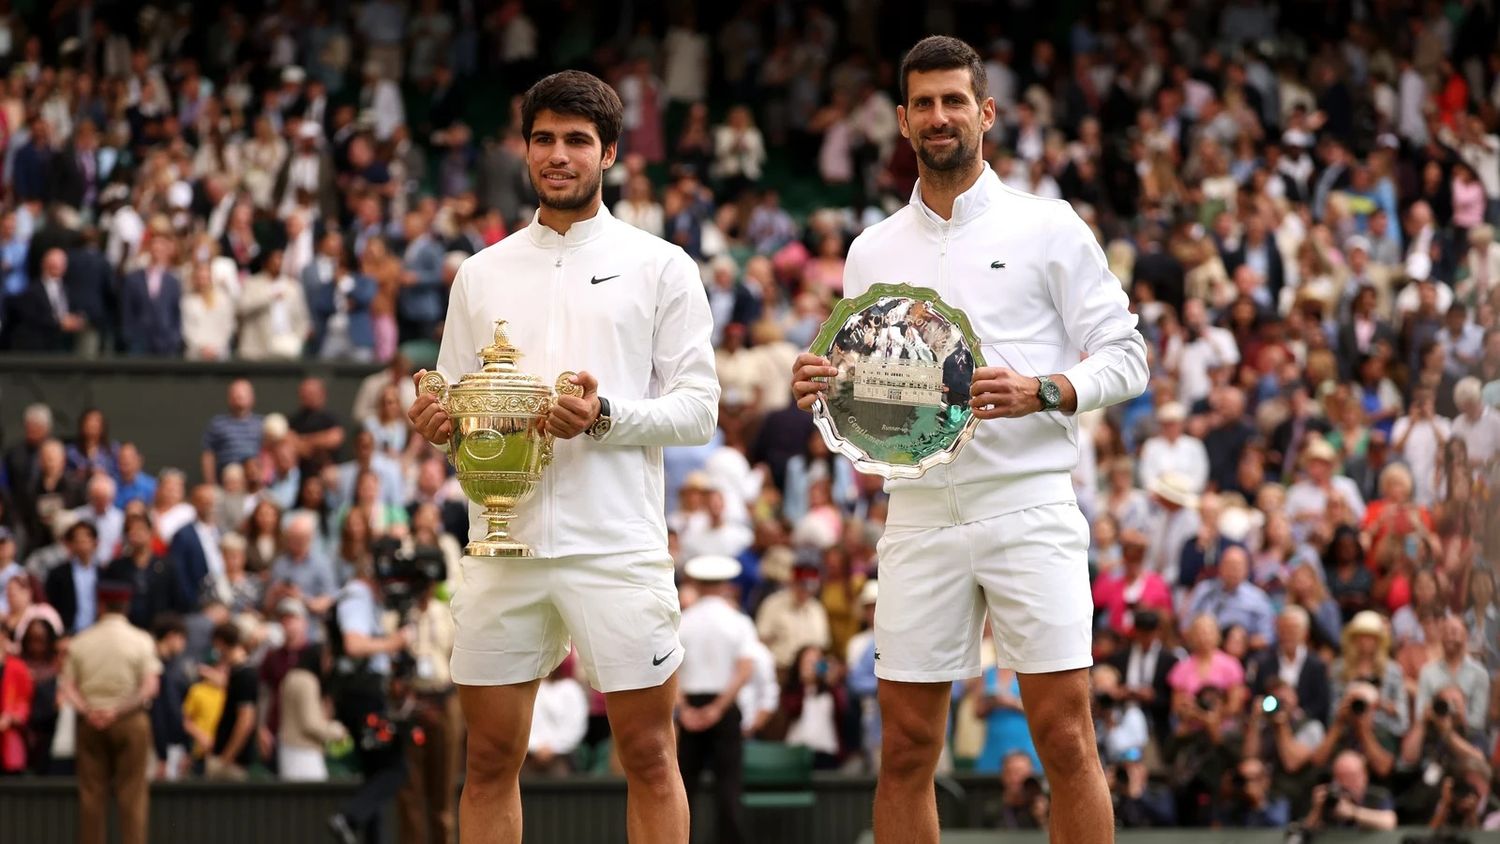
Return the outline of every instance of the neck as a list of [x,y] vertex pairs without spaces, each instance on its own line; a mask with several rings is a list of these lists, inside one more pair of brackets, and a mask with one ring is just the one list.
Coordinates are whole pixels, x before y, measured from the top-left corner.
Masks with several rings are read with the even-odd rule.
[[602,194],[596,193],[586,205],[576,209],[564,210],[545,205],[541,206],[538,217],[539,222],[561,235],[566,235],[574,223],[593,218],[598,212],[602,203]]
[[983,161],[977,157],[969,167],[955,170],[933,170],[919,164],[919,178],[921,199],[932,211],[945,220],[950,220],[956,198],[975,184],[983,170]]

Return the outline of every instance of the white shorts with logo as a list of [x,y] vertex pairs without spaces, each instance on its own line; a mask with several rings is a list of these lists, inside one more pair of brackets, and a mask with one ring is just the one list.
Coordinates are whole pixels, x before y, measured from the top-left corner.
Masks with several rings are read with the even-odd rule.
[[880,590],[875,612],[876,675],[883,679],[910,682],[946,682],[980,675],[980,646],[986,611],[991,621],[999,666],[1023,673],[1046,673],[1092,666],[1092,603],[1087,564],[1090,525],[1075,503],[1069,502],[1036,506],[971,523],[933,527],[888,527],[877,547]]
[[680,608],[674,580],[674,565],[670,557],[572,556],[559,559],[463,557],[463,582],[451,601],[457,635],[451,661],[452,680],[459,685],[486,686],[522,683],[549,676],[569,653],[570,642],[578,646],[580,660],[592,685],[603,693],[657,687],[671,677],[684,658],[678,635]]

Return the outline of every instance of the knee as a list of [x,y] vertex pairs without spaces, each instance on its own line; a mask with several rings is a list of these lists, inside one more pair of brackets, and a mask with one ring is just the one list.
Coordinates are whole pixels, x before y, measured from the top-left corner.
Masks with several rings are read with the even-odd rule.
[[622,767],[627,777],[652,787],[664,787],[680,781],[677,765],[675,743],[670,726],[617,731],[614,736],[615,747]]
[[942,751],[944,736],[941,724],[934,724],[911,718],[898,718],[884,721],[882,728],[881,776],[899,780],[929,780],[935,772]]
[[468,737],[466,761],[467,782],[483,786],[496,786],[518,779],[528,748],[527,737],[471,729]]
[[1031,726],[1031,732],[1036,738],[1036,749],[1050,778],[1065,777],[1084,770],[1091,762],[1097,766],[1097,752],[1091,722],[1086,712],[1079,715],[1057,713],[1035,719]]

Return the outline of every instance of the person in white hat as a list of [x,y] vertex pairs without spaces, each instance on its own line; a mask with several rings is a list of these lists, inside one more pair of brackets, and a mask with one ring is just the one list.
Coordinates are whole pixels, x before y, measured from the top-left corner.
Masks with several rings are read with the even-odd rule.
[[740,562],[727,556],[705,555],[688,560],[683,573],[697,584],[701,597],[683,612],[679,634],[684,652],[679,681],[678,721],[682,728],[677,747],[679,764],[690,803],[705,765],[711,768],[714,776],[718,833],[714,840],[728,844],[741,844],[748,841],[740,807],[743,749],[742,717],[736,698],[752,676],[754,648],[759,643],[753,623],[732,600],[733,581],[743,571]]
[[1155,505],[1148,535],[1150,540],[1146,567],[1158,573],[1170,586],[1178,583],[1182,548],[1197,535],[1202,524],[1198,511],[1199,499],[1188,478],[1177,471],[1166,471],[1146,487]]
[[1300,542],[1304,541],[1310,530],[1323,521],[1331,496],[1341,497],[1357,523],[1364,517],[1365,503],[1356,483],[1350,477],[1334,473],[1339,455],[1325,439],[1318,437],[1309,440],[1300,458],[1305,475],[1289,487],[1285,509],[1292,519],[1294,537]]
[[1157,409],[1158,434],[1146,440],[1142,446],[1139,459],[1140,482],[1148,488],[1161,476],[1169,471],[1179,473],[1186,478],[1188,489],[1194,493],[1202,491],[1208,480],[1210,465],[1206,448],[1201,440],[1185,433],[1185,424],[1188,414],[1187,408],[1180,402],[1170,400]]

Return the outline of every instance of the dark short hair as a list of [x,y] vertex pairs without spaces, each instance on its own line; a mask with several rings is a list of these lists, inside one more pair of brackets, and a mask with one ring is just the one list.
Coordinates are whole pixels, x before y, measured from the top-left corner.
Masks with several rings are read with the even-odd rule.
[[240,628],[234,622],[226,622],[214,627],[211,636],[211,641],[216,644],[220,644],[230,647],[235,647],[241,644],[242,636]]
[[164,612],[156,615],[152,621],[152,634],[155,640],[160,641],[173,634],[187,635],[187,630],[185,622],[181,616],[172,612]]
[[521,110],[521,130],[523,138],[529,143],[534,120],[538,112],[546,109],[562,115],[586,118],[593,124],[603,147],[608,148],[619,140],[623,123],[623,105],[616,91],[606,83],[590,73],[574,70],[567,70],[547,76],[536,83],[524,95]]
[[921,40],[908,51],[902,62],[900,70],[900,91],[903,106],[908,102],[908,81],[910,73],[957,69],[966,69],[970,72],[972,89],[976,100],[982,103],[987,95],[987,79],[984,65],[978,53],[968,44],[960,39],[948,36],[930,36]]
[[63,535],[63,539],[67,542],[73,542],[78,531],[85,530],[89,533],[92,539],[97,542],[99,537],[97,528],[92,522],[86,521],[77,521],[66,529]]

